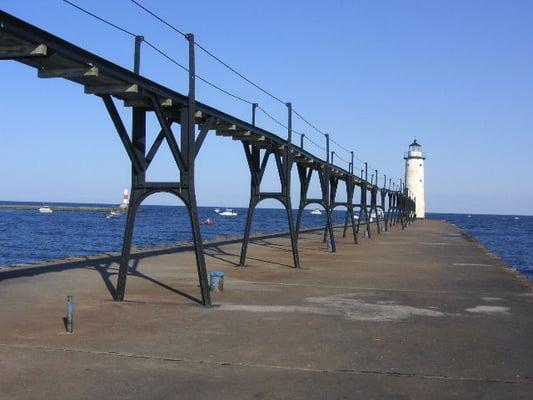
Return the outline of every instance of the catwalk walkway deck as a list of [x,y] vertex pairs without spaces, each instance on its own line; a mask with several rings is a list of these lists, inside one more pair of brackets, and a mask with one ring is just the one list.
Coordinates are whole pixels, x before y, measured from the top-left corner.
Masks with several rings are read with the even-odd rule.
[[[111,302],[106,282],[115,283],[118,265],[102,259],[67,265],[60,264],[19,270],[19,276],[0,281],[0,385],[3,397],[11,399],[71,398],[188,399],[202,398],[233,399],[257,398],[274,399],[449,399],[530,399],[533,392],[533,349],[531,345],[533,294],[531,286],[492,254],[445,222],[422,221],[403,231],[396,229],[355,246],[346,239],[338,240],[339,252],[332,258],[322,242],[322,232],[302,234],[300,245],[303,269],[293,269],[290,242],[286,237],[250,242],[249,268],[238,268],[240,247],[237,243],[206,248],[208,270],[225,270],[225,292],[213,294],[214,308],[203,308],[178,294],[198,292],[194,252],[188,251],[136,259],[130,278],[128,302]],[[62,322],[67,294],[75,295],[75,334],[66,334]]]

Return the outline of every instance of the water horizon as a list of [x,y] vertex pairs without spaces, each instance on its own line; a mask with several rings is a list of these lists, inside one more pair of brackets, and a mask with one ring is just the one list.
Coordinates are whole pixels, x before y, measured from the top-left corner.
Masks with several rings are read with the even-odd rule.
[[[19,265],[79,256],[87,256],[120,251],[125,221],[125,215],[107,220],[103,211],[58,211],[45,216],[36,210],[20,210],[0,209],[0,267]],[[475,238],[482,244],[527,277],[533,280],[533,216],[514,214],[439,213],[427,212],[426,219],[442,219],[452,223]],[[137,217],[133,241],[133,247],[143,249],[180,245],[192,241],[188,216],[184,205],[142,204],[141,211]],[[247,207],[230,207],[239,214],[235,217],[221,218],[215,211],[216,206],[199,206],[199,215],[201,220],[209,218],[215,220],[215,225],[201,226],[203,240],[209,240],[242,237],[247,213]],[[286,214],[283,208],[258,207],[255,213],[252,235],[288,232]],[[12,205],[90,207],[117,207],[119,204],[27,201],[0,201],[0,205]],[[311,215],[310,210],[321,207],[308,206],[302,221],[302,229],[320,227],[325,225],[325,215]],[[333,212],[334,223],[340,224],[344,222],[345,210],[341,209]],[[227,206],[218,206],[222,210]]]

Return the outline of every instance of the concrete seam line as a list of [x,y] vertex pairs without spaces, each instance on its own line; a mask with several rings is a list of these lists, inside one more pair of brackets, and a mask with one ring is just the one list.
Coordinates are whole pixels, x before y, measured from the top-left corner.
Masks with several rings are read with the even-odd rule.
[[178,362],[224,366],[245,367],[268,369],[274,369],[304,372],[336,374],[371,375],[381,375],[393,377],[410,378],[416,378],[432,380],[440,380],[461,381],[487,383],[516,384],[522,384],[533,385],[533,381],[523,380],[518,379],[516,380],[489,378],[455,377],[444,375],[421,375],[413,373],[394,372],[371,370],[337,369],[330,370],[324,369],[262,364],[204,360],[200,360],[140,354],[93,350],[74,348],[64,348],[47,346],[12,344],[0,343],[0,347],[24,350],[38,350],[50,352],[63,352],[110,356],[125,358],[144,359],[148,360],[172,362]]

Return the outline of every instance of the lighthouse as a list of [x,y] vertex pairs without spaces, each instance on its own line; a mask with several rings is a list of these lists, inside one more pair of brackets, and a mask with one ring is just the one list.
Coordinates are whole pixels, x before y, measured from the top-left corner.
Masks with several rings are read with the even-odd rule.
[[127,209],[129,204],[129,194],[127,189],[124,189],[123,199],[121,204],[120,207],[122,209]]
[[422,151],[421,146],[416,139],[409,146],[409,151],[404,156],[405,161],[406,159],[405,176],[406,186],[411,197],[415,199],[416,205],[416,218],[421,219],[425,217],[425,206],[424,187],[425,183],[424,176],[424,167],[425,155]]

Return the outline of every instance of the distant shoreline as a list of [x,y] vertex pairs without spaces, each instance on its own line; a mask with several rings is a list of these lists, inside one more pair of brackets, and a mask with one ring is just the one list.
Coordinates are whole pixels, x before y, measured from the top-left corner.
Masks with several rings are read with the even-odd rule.
[[[115,208],[111,207],[104,207],[82,206],[71,206],[56,205],[49,207],[52,211],[73,211],[77,212],[81,211],[88,212],[109,212]],[[42,205],[20,204],[0,204],[0,210],[39,210],[39,208],[43,207]]]
[[[35,210],[46,205],[56,211],[87,211],[108,212],[118,207],[120,204],[105,203],[101,203],[58,201],[24,201],[0,200],[0,210]],[[531,217],[533,214],[509,213],[502,214],[494,213],[457,212],[428,211],[426,215],[457,215],[488,216]],[[144,204],[143,202],[142,206],[167,207],[186,207],[182,204]],[[221,205],[199,205],[200,208],[226,208],[225,204]],[[263,209],[284,209],[281,207],[257,207]],[[247,209],[247,206],[233,206],[230,208],[239,209]]]

